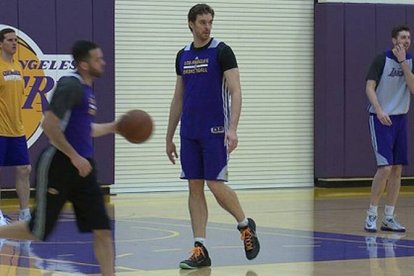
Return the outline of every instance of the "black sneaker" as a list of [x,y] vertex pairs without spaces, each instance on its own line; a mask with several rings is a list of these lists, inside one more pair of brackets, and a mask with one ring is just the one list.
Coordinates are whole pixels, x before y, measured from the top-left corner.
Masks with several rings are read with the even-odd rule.
[[260,250],[260,244],[257,236],[256,229],[256,225],[253,219],[249,218],[248,219],[248,226],[242,228],[238,226],[239,227],[237,227],[241,234],[241,239],[242,239],[244,243],[244,247],[247,259],[250,260],[255,259],[258,254]]
[[211,266],[211,260],[208,253],[207,249],[200,243],[196,242],[192,251],[191,255],[188,259],[181,262],[180,261],[179,267],[183,269],[196,269],[198,268]]

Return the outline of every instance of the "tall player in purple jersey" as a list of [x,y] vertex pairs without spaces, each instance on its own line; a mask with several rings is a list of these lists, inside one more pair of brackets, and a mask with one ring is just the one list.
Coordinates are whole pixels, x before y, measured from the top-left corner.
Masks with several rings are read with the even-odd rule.
[[[210,36],[214,15],[214,10],[206,4],[197,4],[191,8],[188,14],[188,25],[193,35],[193,41],[178,52],[176,60],[176,70],[177,76],[174,96],[171,103],[168,127],[166,138],[166,153],[173,164],[178,156],[173,139],[176,128],[181,118],[180,136],[181,140],[181,153],[182,179],[187,179],[189,184],[189,205],[191,221],[194,238],[194,247],[190,257],[179,264],[182,269],[193,269],[211,265],[211,261],[205,246],[206,232],[208,213],[204,190],[205,181],[220,205],[234,217],[238,223],[237,228],[241,233],[246,255],[249,260],[254,259],[259,252],[260,247],[256,232],[256,226],[254,220],[246,217],[238,200],[236,193],[224,183],[227,179],[227,170],[228,156],[238,145],[237,128],[241,110],[241,91],[239,73],[235,56],[231,48],[222,42]],[[231,107],[229,104],[231,98]]]
[[412,56],[406,53],[411,43],[410,29],[406,26],[397,26],[391,32],[393,48],[377,56],[373,62],[367,75],[366,92],[370,103],[369,110],[369,123],[372,143],[377,163],[377,170],[372,183],[370,204],[365,221],[364,229],[368,232],[377,232],[377,210],[382,193],[387,189],[387,197],[381,227],[383,231],[405,232],[407,230],[395,219],[394,211],[397,201],[401,184],[402,165],[407,165],[407,114],[410,102],[410,92],[414,93],[414,72]]
[[95,255],[100,266],[102,275],[109,276],[114,276],[114,253],[109,218],[106,211],[103,197],[97,180],[93,157],[93,137],[97,137],[115,132],[116,121],[102,124],[93,123],[97,108],[92,85],[94,80],[103,74],[105,63],[101,49],[93,42],[81,40],[75,43],[72,49],[72,54],[77,66],[77,72],[73,75],[61,78],[58,83],[48,109],[45,113],[42,126],[46,135],[50,139],[50,144],[41,155],[37,164],[36,187],[36,206],[32,212],[32,219],[28,222],[18,222],[5,226],[0,226],[0,237],[13,239],[36,240],[46,240],[56,224],[61,210],[66,201],[70,201],[74,207],[78,227],[80,232],[92,232]]

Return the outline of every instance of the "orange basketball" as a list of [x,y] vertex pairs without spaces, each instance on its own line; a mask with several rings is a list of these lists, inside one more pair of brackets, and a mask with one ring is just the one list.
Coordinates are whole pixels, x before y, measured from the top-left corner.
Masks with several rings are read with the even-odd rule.
[[130,110],[119,119],[117,123],[117,130],[118,134],[122,135],[125,139],[132,143],[142,143],[149,139],[152,133],[153,129],[153,122],[151,116],[143,110]]

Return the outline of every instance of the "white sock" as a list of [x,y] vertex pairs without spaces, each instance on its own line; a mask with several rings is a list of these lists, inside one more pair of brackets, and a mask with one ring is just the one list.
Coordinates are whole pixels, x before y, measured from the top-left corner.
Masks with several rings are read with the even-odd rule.
[[243,228],[248,226],[248,219],[246,218],[245,217],[243,221],[242,219],[242,221],[238,223],[239,228]]
[[198,242],[202,244],[203,245],[205,245],[205,241],[206,239],[202,237],[195,237],[194,240],[194,242]]
[[0,219],[4,217],[2,211],[0,209]]
[[368,212],[372,214],[377,215],[378,211],[378,206],[372,205],[371,204],[368,210]]
[[394,214],[395,206],[391,206],[385,205],[384,213],[386,217],[392,217]]

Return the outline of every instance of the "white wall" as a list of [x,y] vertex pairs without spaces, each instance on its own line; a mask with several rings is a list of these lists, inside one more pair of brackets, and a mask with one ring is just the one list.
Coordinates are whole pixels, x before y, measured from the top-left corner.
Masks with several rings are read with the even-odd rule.
[[[208,2],[216,11],[213,29],[213,35],[231,46],[235,53],[240,67],[243,98],[243,106],[239,129],[239,147],[231,157],[229,173],[230,185],[236,188],[313,186],[313,0],[258,0],[253,2],[245,0],[216,0]],[[175,57],[179,49],[193,39],[187,25],[187,14],[194,1],[128,0],[117,0],[115,7],[115,59],[116,111],[118,116],[129,109],[138,108],[148,111],[155,119],[155,131],[151,141],[142,145],[130,145],[117,136],[115,159],[115,184],[111,190],[115,192],[180,190],[187,188],[186,182],[178,179],[180,166],[170,164],[165,152],[165,137],[169,108],[175,84]]]

